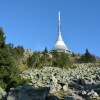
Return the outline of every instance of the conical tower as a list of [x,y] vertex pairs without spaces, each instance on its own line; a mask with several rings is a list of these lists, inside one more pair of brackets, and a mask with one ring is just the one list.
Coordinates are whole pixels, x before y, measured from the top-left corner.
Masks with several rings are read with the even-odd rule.
[[70,51],[65,44],[62,38],[62,35],[60,29],[60,11],[58,14],[58,37],[56,42],[53,48],[53,50],[57,50],[59,52],[70,52]]

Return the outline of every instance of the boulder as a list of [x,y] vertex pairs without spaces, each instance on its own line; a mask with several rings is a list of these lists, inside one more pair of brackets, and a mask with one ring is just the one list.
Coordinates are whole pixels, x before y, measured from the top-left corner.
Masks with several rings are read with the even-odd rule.
[[85,86],[84,85],[86,84],[85,79],[81,78],[80,77],[77,81],[79,85]]
[[81,90],[81,95],[83,95],[83,96],[87,94],[87,92],[83,90],[82,92]]
[[68,89],[67,85],[64,85],[63,87],[63,91],[68,91]]
[[88,92],[88,94],[86,94],[90,97],[94,97],[93,98],[100,96],[93,90],[90,90],[92,91]]
[[6,97],[6,93],[0,86],[0,100]]
[[58,82],[58,84],[62,87],[60,88],[64,90],[62,91],[68,91],[68,87],[67,83],[62,82]]
[[20,87],[14,88],[16,89],[11,90],[7,98],[7,100],[45,100],[45,99],[48,94],[50,90],[50,88],[48,87],[46,87],[34,88],[32,85],[26,84]]
[[64,100],[76,100],[71,96],[67,96],[69,97],[64,98]]
[[80,90],[84,90],[84,87],[74,82],[71,82],[67,85],[71,88],[74,88]]
[[56,96],[46,96],[46,99],[44,100],[61,100]]

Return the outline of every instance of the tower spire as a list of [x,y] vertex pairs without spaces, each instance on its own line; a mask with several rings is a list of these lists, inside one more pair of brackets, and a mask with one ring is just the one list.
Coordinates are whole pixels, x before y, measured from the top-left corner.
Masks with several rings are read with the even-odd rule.
[[60,10],[58,13],[58,34],[61,34],[60,27]]
[[60,28],[60,10],[58,13],[58,38],[53,48],[53,50],[57,50],[59,52],[70,52],[64,42],[62,38],[62,36]]

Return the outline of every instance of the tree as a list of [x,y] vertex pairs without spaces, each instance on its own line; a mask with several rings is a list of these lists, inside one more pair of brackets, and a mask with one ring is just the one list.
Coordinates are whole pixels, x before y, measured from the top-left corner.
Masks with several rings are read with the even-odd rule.
[[78,61],[80,62],[87,63],[92,63],[96,62],[96,60],[95,56],[91,54],[88,50],[87,48],[85,54],[84,53]]
[[1,87],[7,91],[7,92],[9,91],[11,87],[15,87],[23,84],[31,80],[26,80],[21,78],[20,74],[20,70],[18,68],[19,62],[18,62],[23,56],[24,50],[25,49],[21,46],[14,47],[13,44],[9,43],[11,44],[6,44],[5,41],[6,37],[5,39],[4,33],[1,27],[0,30],[0,87]]
[[5,46],[5,39],[6,39],[4,35],[3,29],[1,27],[0,30],[0,48],[4,48]]
[[48,50],[46,46],[43,52],[45,53],[48,53]]
[[22,56],[23,56],[24,50],[23,46],[18,46],[14,48],[15,51],[17,55]]
[[7,88],[7,84],[9,84],[11,82],[12,78],[16,76],[17,77],[19,73],[19,71],[17,67],[15,65],[14,59],[15,60],[13,56],[11,55],[16,53],[14,53],[14,48],[12,44],[8,44],[8,46],[5,42],[5,38],[4,33],[1,27],[0,29],[0,86],[3,88]]
[[56,51],[55,54],[58,55],[53,57],[52,66],[57,66],[61,68],[66,68],[72,65],[71,64],[71,63],[69,58],[67,54],[63,52],[56,54]]
[[32,66],[37,67],[38,67],[40,54],[38,52],[34,52],[32,56],[31,56],[27,59],[27,63],[28,67],[34,67]]

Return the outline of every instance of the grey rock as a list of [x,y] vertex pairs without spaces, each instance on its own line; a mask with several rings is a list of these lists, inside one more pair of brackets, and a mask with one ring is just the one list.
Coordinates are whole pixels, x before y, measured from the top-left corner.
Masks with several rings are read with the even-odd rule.
[[83,90],[84,91],[81,91],[82,96],[83,95],[86,95],[87,93],[87,92]]
[[63,88],[64,91],[68,91],[68,89],[67,85],[64,85]]
[[[66,69],[62,69],[55,67],[44,67],[40,69],[26,70],[28,71],[24,72],[23,73],[21,76],[26,79],[31,79],[32,81],[33,86],[34,84],[34,88],[37,87],[43,86],[47,86],[50,87],[50,93],[54,93],[61,90],[61,89],[66,90],[73,89],[71,90],[77,92],[81,90],[83,92],[80,94],[84,95],[88,95],[86,94],[90,95],[91,93],[91,89],[93,89],[95,93],[96,92],[99,96],[100,94],[100,68],[91,67],[91,64],[75,64],[76,68],[74,69],[69,69],[71,68]],[[64,83],[64,85],[60,84],[58,83]],[[69,84],[68,85],[68,86],[65,85]],[[74,94],[73,92],[72,96]],[[90,90],[90,94],[89,92]],[[78,95],[77,93],[76,95]]]
[[85,79],[81,78],[78,79],[78,84],[84,86],[86,84]]
[[76,100],[71,96],[67,96],[69,97],[64,98],[64,100]]
[[100,80],[100,76],[98,75],[96,75],[96,80]]
[[55,88],[56,88],[56,92],[61,90],[62,88],[63,87],[59,84],[57,84]]
[[93,94],[93,97],[98,97],[99,96],[95,91]]
[[47,96],[45,100],[61,100],[56,96]]
[[93,90],[90,91],[90,93],[89,91],[87,95],[89,96],[96,97],[100,96]]
[[84,90],[84,87],[74,82],[71,82],[67,85],[70,87],[80,90]]
[[6,97],[6,93],[0,86],[0,100],[5,97]]
[[7,98],[7,100],[45,100],[46,95],[49,93],[50,89],[49,87],[45,87],[35,88],[28,84],[26,84],[21,87],[16,88],[11,91],[10,92]]

